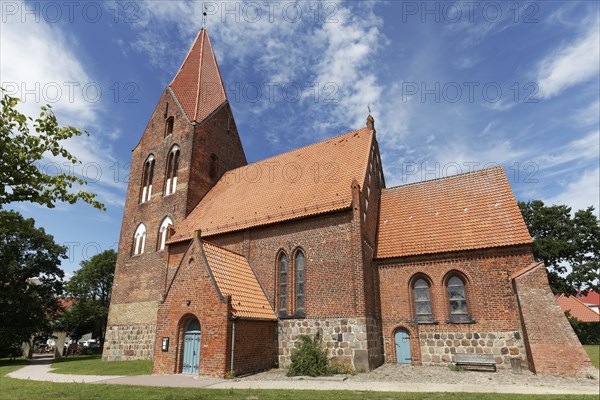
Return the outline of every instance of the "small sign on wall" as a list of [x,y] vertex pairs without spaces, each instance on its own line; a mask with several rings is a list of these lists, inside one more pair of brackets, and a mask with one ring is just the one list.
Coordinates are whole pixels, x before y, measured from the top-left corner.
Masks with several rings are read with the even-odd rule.
[[169,337],[163,337],[162,340],[162,345],[161,349],[163,352],[167,352],[169,348]]

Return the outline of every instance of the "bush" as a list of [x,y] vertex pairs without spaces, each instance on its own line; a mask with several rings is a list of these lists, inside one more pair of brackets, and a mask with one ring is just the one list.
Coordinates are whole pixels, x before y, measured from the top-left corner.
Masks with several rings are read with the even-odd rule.
[[582,344],[587,345],[600,345],[600,322],[583,322],[573,317],[570,317],[568,313],[566,313],[569,321],[571,325],[577,336]]
[[291,355],[291,363],[286,376],[307,376],[314,377],[326,375],[328,374],[328,360],[326,352],[322,348],[318,335],[314,339],[307,335],[299,335],[300,345]]

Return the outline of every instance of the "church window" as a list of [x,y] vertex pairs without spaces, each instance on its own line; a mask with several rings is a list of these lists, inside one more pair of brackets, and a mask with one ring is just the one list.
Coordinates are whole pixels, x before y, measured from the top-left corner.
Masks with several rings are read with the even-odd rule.
[[296,286],[296,312],[302,313],[304,310],[304,256],[303,252],[299,250],[296,254],[295,258]]
[[172,134],[174,125],[174,117],[172,116],[166,119],[165,130],[165,137],[166,137]]
[[279,258],[279,311],[286,311],[287,291],[287,256],[282,253]]
[[433,321],[431,302],[430,293],[430,287],[428,282],[424,278],[419,278],[414,282],[413,287],[413,295],[415,311],[415,314],[417,322],[426,322]]
[[144,253],[146,238],[146,228],[144,224],[140,224],[135,231],[133,247],[133,254],[135,255],[139,255]]
[[161,224],[159,230],[159,241],[158,250],[164,250],[166,243],[167,238],[168,240],[169,227],[173,226],[173,224],[172,220],[168,217],[166,217]]
[[151,199],[152,191],[152,185],[154,169],[155,160],[153,155],[150,155],[144,164],[142,180],[141,203],[147,202]]
[[175,193],[177,186],[177,179],[179,159],[180,151],[179,147],[175,144],[170,151],[167,160],[166,178],[165,187],[165,195],[167,195]]
[[452,276],[447,282],[448,299],[450,311],[450,322],[459,323],[473,322],[468,312],[467,301],[464,281],[457,276]]

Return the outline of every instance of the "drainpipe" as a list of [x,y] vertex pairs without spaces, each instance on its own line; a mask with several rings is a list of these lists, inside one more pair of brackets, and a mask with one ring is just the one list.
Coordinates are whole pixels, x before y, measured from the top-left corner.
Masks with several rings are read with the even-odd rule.
[[231,349],[230,369],[231,372],[235,371],[234,370],[234,360],[235,340],[235,324],[236,318],[237,317],[233,316],[231,317],[232,323],[232,330]]

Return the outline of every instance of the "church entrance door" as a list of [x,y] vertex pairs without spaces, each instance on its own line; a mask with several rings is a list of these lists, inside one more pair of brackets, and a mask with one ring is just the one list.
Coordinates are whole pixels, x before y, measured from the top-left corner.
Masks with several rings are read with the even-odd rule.
[[410,340],[409,335],[407,331],[400,328],[395,334],[395,342],[397,362],[399,364],[410,364],[412,360],[410,346]]
[[182,372],[184,374],[198,374],[200,363],[200,343],[201,333],[200,324],[198,320],[194,318],[188,322],[185,332],[184,338]]

